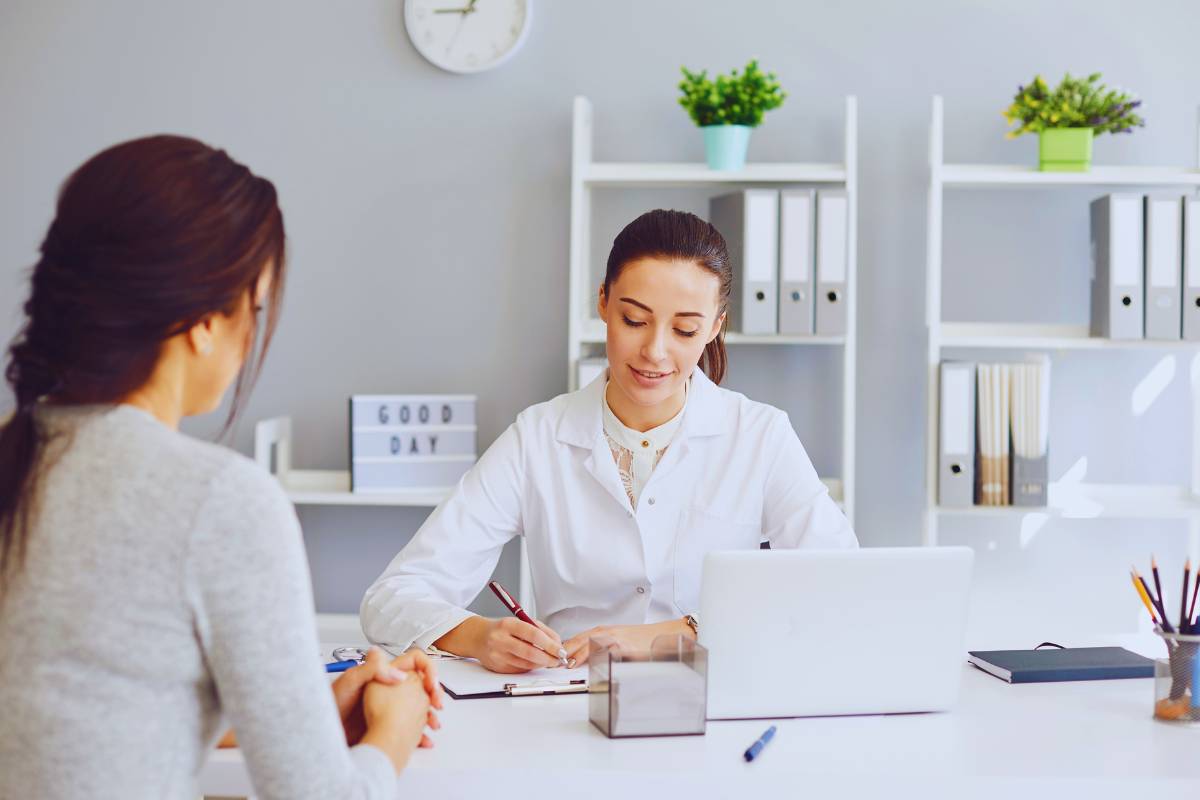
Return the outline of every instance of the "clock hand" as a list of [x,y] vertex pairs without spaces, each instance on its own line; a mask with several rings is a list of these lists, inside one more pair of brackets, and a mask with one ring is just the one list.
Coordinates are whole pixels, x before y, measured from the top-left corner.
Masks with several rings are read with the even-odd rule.
[[453,35],[448,43],[445,52],[448,57],[461,32],[464,24],[468,16],[468,12],[463,12],[462,15]]
[[461,8],[445,8],[437,9],[433,12],[436,14],[441,14],[458,13],[464,15],[473,13],[477,10],[475,7],[477,0],[469,0],[468,5]]

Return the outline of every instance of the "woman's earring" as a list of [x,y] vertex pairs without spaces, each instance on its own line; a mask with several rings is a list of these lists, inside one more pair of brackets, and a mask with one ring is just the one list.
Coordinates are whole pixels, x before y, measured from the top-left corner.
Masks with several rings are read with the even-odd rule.
[[212,354],[213,348],[213,344],[211,340],[208,340],[202,347],[200,352],[204,356],[208,356]]

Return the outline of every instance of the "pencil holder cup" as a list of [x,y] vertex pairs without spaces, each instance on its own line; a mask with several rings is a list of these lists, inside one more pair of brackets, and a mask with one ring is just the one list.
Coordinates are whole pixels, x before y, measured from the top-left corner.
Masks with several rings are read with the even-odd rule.
[[1168,658],[1155,660],[1154,699],[1154,719],[1175,724],[1200,725],[1200,658],[1196,657],[1200,649],[1200,635],[1184,635],[1164,632],[1157,630],[1167,646]]
[[706,730],[707,668],[707,650],[685,635],[658,636],[647,651],[624,651],[609,637],[593,637],[590,641],[588,692],[590,722],[611,738],[680,735],[703,735]]

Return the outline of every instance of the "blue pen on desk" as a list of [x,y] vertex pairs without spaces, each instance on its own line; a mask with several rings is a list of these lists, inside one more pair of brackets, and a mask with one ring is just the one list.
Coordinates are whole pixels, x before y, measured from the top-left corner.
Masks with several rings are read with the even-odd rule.
[[358,665],[360,663],[356,660],[344,660],[325,664],[325,671],[328,673],[337,673],[346,671]]
[[763,749],[772,739],[776,732],[776,726],[772,725],[745,751],[744,757],[747,762],[753,761],[760,753]]

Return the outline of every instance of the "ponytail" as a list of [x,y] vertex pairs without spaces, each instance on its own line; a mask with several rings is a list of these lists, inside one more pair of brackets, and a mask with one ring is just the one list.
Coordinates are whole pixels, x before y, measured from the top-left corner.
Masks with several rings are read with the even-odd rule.
[[[25,327],[21,341],[12,347],[5,376],[16,395],[17,406],[12,416],[0,429],[0,576],[7,574],[13,564],[20,566],[25,556],[28,503],[22,501],[32,495],[36,481],[35,468],[39,458],[42,443],[35,415],[35,407],[40,398],[57,390],[60,382],[48,364],[34,355],[29,340],[29,325]],[[31,312],[32,301],[26,304],[26,314]]]
[[724,341],[725,333],[725,325],[723,324],[718,336],[706,345],[699,363],[700,368],[704,371],[713,383],[719,385],[725,377],[728,360]]

